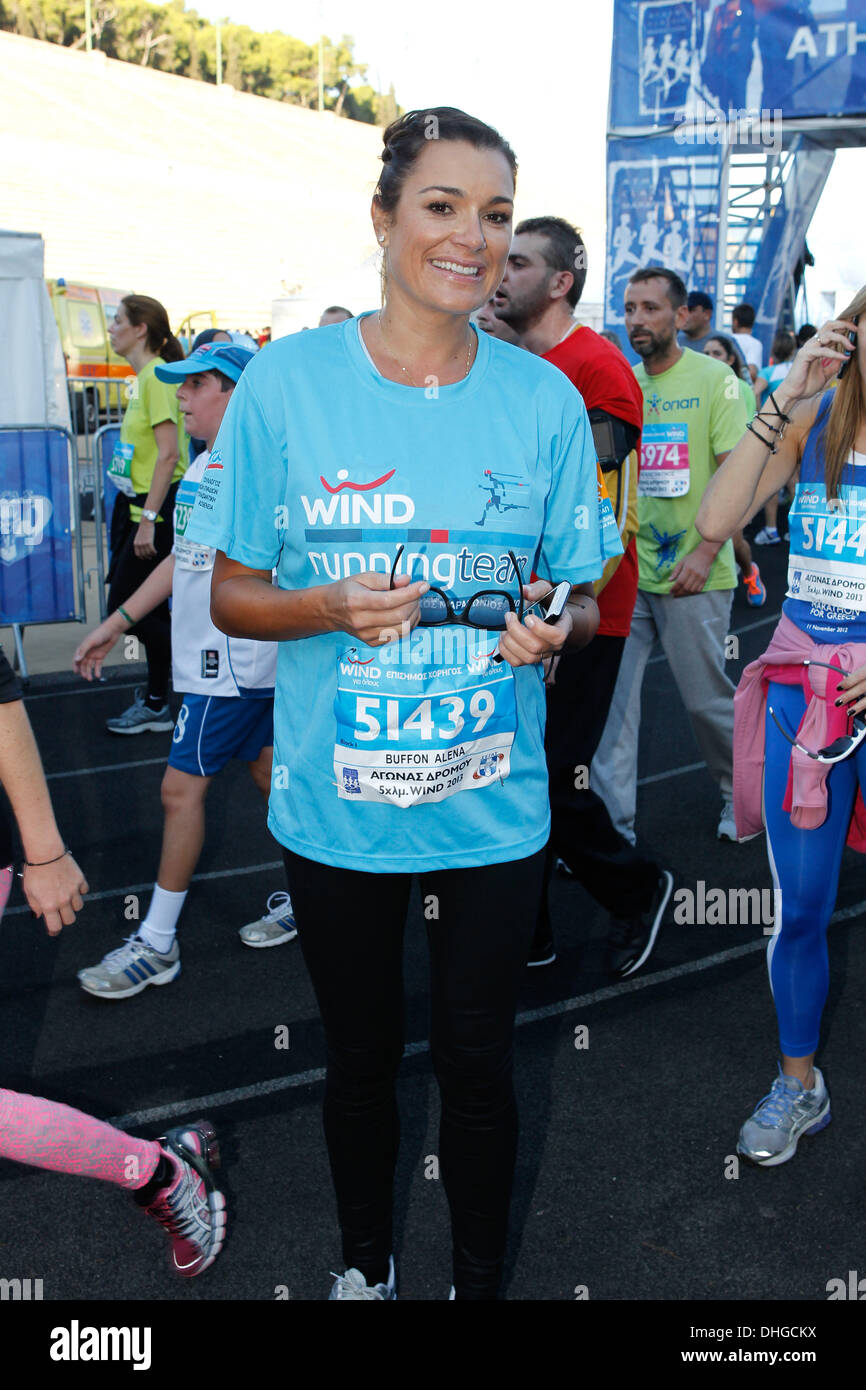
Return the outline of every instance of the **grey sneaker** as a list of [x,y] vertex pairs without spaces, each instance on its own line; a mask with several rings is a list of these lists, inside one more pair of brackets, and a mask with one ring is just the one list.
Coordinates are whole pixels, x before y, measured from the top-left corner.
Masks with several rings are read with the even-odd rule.
[[114,999],[123,999],[139,993],[149,985],[162,985],[175,979],[180,971],[179,948],[175,940],[168,955],[161,955],[138,936],[130,936],[124,945],[108,953],[98,965],[78,971],[78,978],[82,988],[91,995]]
[[794,1157],[799,1139],[805,1134],[814,1134],[825,1128],[831,1120],[829,1095],[821,1071],[814,1066],[815,1085],[812,1090],[805,1090],[797,1078],[782,1074],[781,1067],[769,1094],[762,1099],[751,1117],[741,1128],[736,1151],[749,1161],[762,1166],[776,1166]]
[[736,843],[738,839],[733,804],[732,800],[724,800],[717,831],[717,839],[726,840]]
[[396,1301],[394,1256],[389,1259],[389,1277],[387,1283],[380,1283],[373,1286],[368,1286],[361,1272],[354,1268],[347,1270],[343,1276],[333,1275],[335,1282],[329,1295],[329,1300],[382,1301]]
[[267,901],[266,913],[259,919],[239,929],[239,935],[243,943],[253,948],[265,948],[279,945],[292,940],[298,935],[289,894],[284,890],[278,890],[271,894]]
[[167,704],[157,711],[152,710],[146,703],[142,686],[135,690],[134,703],[119,716],[106,721],[106,730],[112,733],[124,735],[138,734],[144,732],[166,732],[173,729],[174,722]]

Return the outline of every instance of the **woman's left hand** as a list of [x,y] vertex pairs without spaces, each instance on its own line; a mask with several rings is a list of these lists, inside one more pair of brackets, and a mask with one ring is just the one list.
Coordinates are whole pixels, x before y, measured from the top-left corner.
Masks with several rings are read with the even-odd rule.
[[[506,616],[506,632],[502,634],[499,644],[499,655],[513,667],[531,664],[537,664],[546,658],[556,656],[562,649],[573,627],[573,619],[567,607],[554,624],[546,624],[536,610],[526,615],[523,623],[519,622],[516,614],[510,611]],[[551,583],[540,580],[522,587],[526,603],[531,603],[551,592]]]
[[134,540],[134,551],[137,558],[144,560],[156,558],[157,553],[154,542],[155,523],[143,520],[139,523]]
[[[857,668],[842,679],[837,679],[837,689],[836,704],[846,704],[848,713],[852,715],[862,713],[866,708],[866,665]],[[828,680],[833,680],[835,673],[828,671]]]

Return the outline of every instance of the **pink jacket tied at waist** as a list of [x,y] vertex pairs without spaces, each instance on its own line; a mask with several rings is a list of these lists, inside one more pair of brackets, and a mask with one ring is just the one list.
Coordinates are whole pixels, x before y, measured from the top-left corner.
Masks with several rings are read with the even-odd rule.
[[[801,686],[808,706],[795,736],[803,746],[816,751],[849,731],[847,709],[834,705],[841,676],[821,666],[803,666],[804,658],[831,663],[848,673],[866,664],[866,643],[818,644],[783,614],[766,651],[743,671],[734,699],[734,816],[740,839],[759,833],[763,827],[762,792],[765,751],[765,707],[769,682]],[[819,763],[792,747],[784,807],[797,829],[813,829],[823,824],[827,813],[827,776],[831,765]],[[859,788],[847,839],[849,847],[866,853],[866,806]]]

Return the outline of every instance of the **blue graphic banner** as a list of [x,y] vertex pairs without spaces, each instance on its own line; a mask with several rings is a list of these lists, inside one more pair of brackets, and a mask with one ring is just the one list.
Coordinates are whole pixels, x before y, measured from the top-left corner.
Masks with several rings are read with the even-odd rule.
[[76,620],[76,608],[73,521],[68,438],[64,431],[48,429],[0,429],[0,624],[27,624]]
[[690,111],[706,107],[728,113],[733,110],[782,111],[786,118],[866,114],[866,0],[750,0],[618,0],[615,6],[610,126],[614,133],[672,127]]
[[609,328],[622,328],[624,291],[632,272],[641,266],[664,265],[681,275],[690,289],[700,289],[716,297],[721,159],[719,147],[703,146],[699,153],[685,149],[671,138],[608,140],[608,255],[606,279],[605,323]]

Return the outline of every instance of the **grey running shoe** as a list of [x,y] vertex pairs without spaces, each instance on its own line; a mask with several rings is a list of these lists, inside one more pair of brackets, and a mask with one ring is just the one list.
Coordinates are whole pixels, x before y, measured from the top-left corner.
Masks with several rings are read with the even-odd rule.
[[825,1128],[831,1120],[829,1095],[821,1071],[814,1066],[814,1088],[806,1091],[797,1078],[782,1074],[781,1067],[769,1094],[763,1098],[748,1121],[741,1128],[736,1151],[746,1159],[760,1166],[776,1166],[794,1157],[799,1139],[805,1134],[814,1134]]
[[239,935],[243,943],[253,948],[265,948],[279,945],[292,940],[298,935],[289,894],[284,890],[278,890],[271,894],[267,901],[266,913],[259,919],[239,929]]
[[717,831],[717,839],[726,840],[736,843],[738,838],[732,800],[724,800]]
[[113,999],[123,999],[139,993],[151,984],[162,985],[175,979],[180,971],[179,947],[175,940],[168,955],[161,955],[138,936],[130,936],[122,946],[108,953],[98,965],[78,971],[78,978],[83,989],[92,995]]
[[198,1275],[213,1263],[224,1244],[226,1228],[225,1196],[217,1190],[211,1170],[219,1165],[219,1149],[214,1129],[208,1120],[200,1119],[192,1124],[172,1128],[158,1143],[176,1159],[179,1169],[177,1179],[170,1187],[162,1189],[157,1198],[144,1209],[168,1231],[172,1244],[172,1266],[184,1278]]
[[389,1262],[389,1277],[387,1283],[380,1283],[373,1286],[368,1286],[361,1272],[354,1268],[350,1269],[342,1276],[333,1275],[335,1282],[329,1295],[329,1300],[382,1301],[396,1301],[394,1260],[391,1256]]
[[166,732],[173,729],[174,722],[167,704],[163,705],[160,710],[154,711],[147,704],[144,697],[144,688],[140,687],[135,690],[134,703],[121,715],[106,721],[106,729],[111,733],[129,735],[145,732]]

